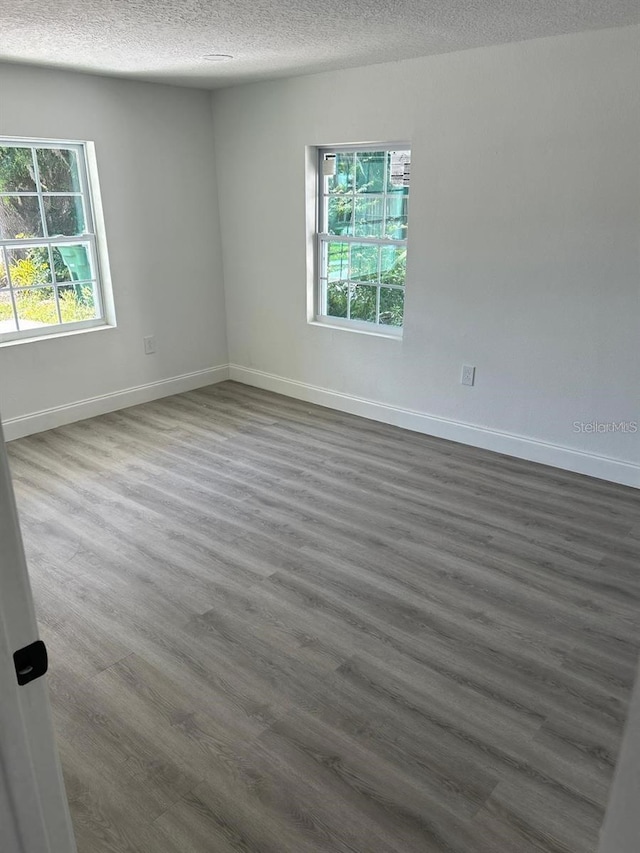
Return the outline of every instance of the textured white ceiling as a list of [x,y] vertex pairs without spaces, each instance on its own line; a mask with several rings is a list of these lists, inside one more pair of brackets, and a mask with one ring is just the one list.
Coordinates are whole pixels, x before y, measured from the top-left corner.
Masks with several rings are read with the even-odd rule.
[[[639,19],[639,0],[323,0],[99,0],[0,0],[0,59],[76,69],[105,74],[212,88],[250,80],[303,74],[592,29],[636,24]],[[203,54],[230,53],[236,58],[224,64],[204,61]]]

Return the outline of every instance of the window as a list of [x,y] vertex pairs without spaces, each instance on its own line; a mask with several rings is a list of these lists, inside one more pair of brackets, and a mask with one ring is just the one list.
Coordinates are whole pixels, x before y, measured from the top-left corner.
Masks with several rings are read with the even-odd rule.
[[85,144],[43,140],[33,141],[0,138],[0,341],[31,337],[104,324],[104,314],[99,278],[95,231],[88,175]]
[[371,330],[399,331],[403,325],[407,247],[410,152],[407,146],[376,146],[327,148],[319,149],[318,318],[340,325]]

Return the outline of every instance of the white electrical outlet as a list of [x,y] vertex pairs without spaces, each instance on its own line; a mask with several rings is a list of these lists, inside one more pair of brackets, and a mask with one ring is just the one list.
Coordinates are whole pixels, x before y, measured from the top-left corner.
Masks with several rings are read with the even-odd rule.
[[473,386],[475,382],[475,366],[463,365],[462,369],[461,380],[461,384],[468,386]]
[[144,352],[148,355],[156,353],[156,341],[155,336],[152,335],[143,337],[144,348]]

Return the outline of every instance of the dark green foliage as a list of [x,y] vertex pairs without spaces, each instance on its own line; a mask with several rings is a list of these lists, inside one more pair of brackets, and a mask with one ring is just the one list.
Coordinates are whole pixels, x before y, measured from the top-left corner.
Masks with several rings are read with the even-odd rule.
[[81,191],[76,153],[74,150],[53,148],[36,149],[40,181],[43,192],[70,192],[77,193]]
[[404,302],[404,291],[390,288],[380,287],[380,316],[379,320],[380,324],[395,326],[399,327],[403,325]]
[[343,318],[347,318],[347,307],[349,288],[349,283],[344,281],[335,282],[329,283],[327,290],[327,314],[332,317]]
[[[3,145],[0,149],[0,193],[36,193],[36,174],[40,179],[40,187],[44,194],[44,212],[49,236],[61,235],[70,236],[82,234],[85,230],[84,211],[80,194],[81,189],[76,151],[69,149],[45,148],[35,150]],[[0,236],[5,239],[44,237],[39,199],[36,195],[24,196],[13,194],[0,198]],[[78,195],[59,196],[47,196],[46,193],[77,193]]]
[[2,146],[0,150],[0,192],[34,192],[36,188],[32,154],[30,149]]

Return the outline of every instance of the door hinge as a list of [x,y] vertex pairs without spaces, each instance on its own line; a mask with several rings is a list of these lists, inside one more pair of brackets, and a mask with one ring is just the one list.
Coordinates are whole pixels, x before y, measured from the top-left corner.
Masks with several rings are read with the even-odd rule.
[[45,674],[48,668],[48,656],[46,647],[43,641],[38,640],[33,643],[15,652],[13,656],[17,679],[19,685],[24,685]]

